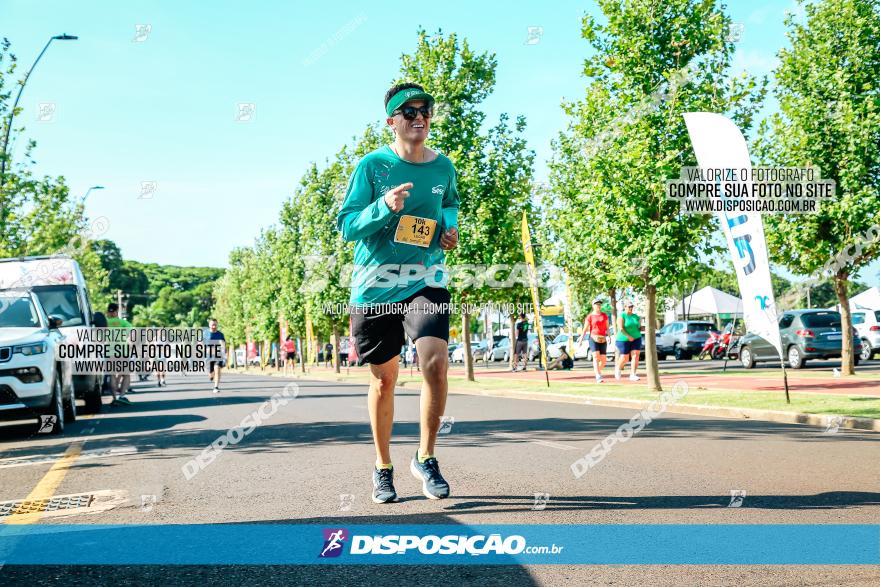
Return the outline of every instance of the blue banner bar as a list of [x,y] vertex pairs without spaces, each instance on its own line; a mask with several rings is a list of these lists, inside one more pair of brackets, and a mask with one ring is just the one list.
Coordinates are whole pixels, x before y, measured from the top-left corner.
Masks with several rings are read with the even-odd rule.
[[527,565],[560,564],[754,564],[853,565],[880,564],[880,525],[395,525],[342,525],[250,524],[161,525],[0,525],[0,564],[113,565],[342,564],[470,564]]

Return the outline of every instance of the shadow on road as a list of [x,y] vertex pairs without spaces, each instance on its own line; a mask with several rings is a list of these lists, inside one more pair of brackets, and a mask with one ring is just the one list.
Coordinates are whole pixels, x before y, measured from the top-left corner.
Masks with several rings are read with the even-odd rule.
[[[730,499],[713,496],[556,496],[546,505],[546,511],[593,510],[687,509],[713,509],[729,507]],[[880,505],[880,493],[835,491],[811,495],[747,495],[738,507],[745,509],[838,509],[851,507]],[[522,512],[524,508],[533,508],[534,496],[483,496],[456,496],[454,503],[446,511],[476,513]]]

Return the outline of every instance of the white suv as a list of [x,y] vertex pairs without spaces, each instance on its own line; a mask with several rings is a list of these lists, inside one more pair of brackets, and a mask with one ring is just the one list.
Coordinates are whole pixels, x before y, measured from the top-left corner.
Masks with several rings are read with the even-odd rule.
[[880,310],[852,310],[852,322],[857,331],[861,344],[860,349],[860,360],[865,361],[870,360],[876,352],[880,352]]
[[36,418],[40,426],[39,432],[59,434],[63,431],[65,424],[76,420],[76,406],[71,374],[56,358],[56,346],[64,339],[59,330],[61,319],[56,317],[50,320],[46,315],[37,296],[30,290],[13,289],[0,291],[0,419],[11,420]]

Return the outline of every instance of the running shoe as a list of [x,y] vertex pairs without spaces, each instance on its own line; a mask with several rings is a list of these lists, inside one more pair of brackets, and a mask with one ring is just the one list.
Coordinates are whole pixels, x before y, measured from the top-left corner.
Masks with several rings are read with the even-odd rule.
[[394,502],[398,501],[398,497],[393,484],[393,469],[377,469],[374,467],[372,479],[374,488],[372,496],[373,502],[378,504]]
[[639,381],[640,379],[640,377],[639,376],[635,374],[631,374],[629,377],[629,380],[632,381]]
[[602,376],[603,375],[595,375],[596,383],[602,383],[604,380]]
[[615,371],[614,376],[616,380],[621,380],[622,376],[620,370],[616,368]]
[[216,394],[220,392],[219,386],[218,388],[216,385],[213,389],[213,393]]
[[418,460],[418,450],[411,462],[411,471],[414,477],[422,482],[422,490],[424,495],[430,499],[440,499],[447,498],[450,493],[449,485],[442,476],[439,469],[439,465],[435,457],[431,457],[422,462]]

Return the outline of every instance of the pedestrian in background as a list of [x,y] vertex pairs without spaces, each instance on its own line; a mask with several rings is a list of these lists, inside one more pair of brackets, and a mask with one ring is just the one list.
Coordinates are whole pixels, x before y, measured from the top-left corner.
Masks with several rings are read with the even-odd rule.
[[593,366],[596,382],[603,383],[602,371],[606,365],[607,355],[607,339],[609,323],[608,316],[602,310],[602,301],[599,297],[593,300],[593,310],[585,319],[581,340],[585,337],[589,336],[589,347],[592,353]]
[[530,325],[526,317],[525,313],[520,313],[519,319],[515,325],[516,335],[513,366],[511,367],[511,371],[517,371],[520,355],[524,355],[522,371],[526,371],[528,362],[528,336],[530,329]]
[[220,358],[209,361],[209,377],[213,382],[213,393],[219,393],[220,390],[221,370],[225,365],[225,355],[226,351],[225,346],[226,342],[224,334],[219,330],[217,320],[213,318],[209,320],[209,331],[207,340],[207,344],[212,345],[216,345],[220,347]]
[[632,301],[626,301],[624,305],[624,313],[618,316],[616,340],[617,353],[615,371],[615,379],[620,380],[622,367],[631,360],[631,371],[628,379],[635,382],[640,379],[636,373],[640,354],[641,344],[640,317],[634,313],[634,305]]
[[[130,389],[131,374],[125,369],[121,369],[113,372],[111,380],[111,389],[113,397],[112,405],[130,405],[131,401],[125,396]],[[110,302],[107,308],[107,326],[110,328],[132,328],[131,323],[119,316],[119,304]],[[117,358],[121,359],[123,354],[121,342],[114,345],[114,353]]]
[[324,348],[324,359],[325,367],[329,367],[333,365],[333,345],[329,342],[327,342]]

